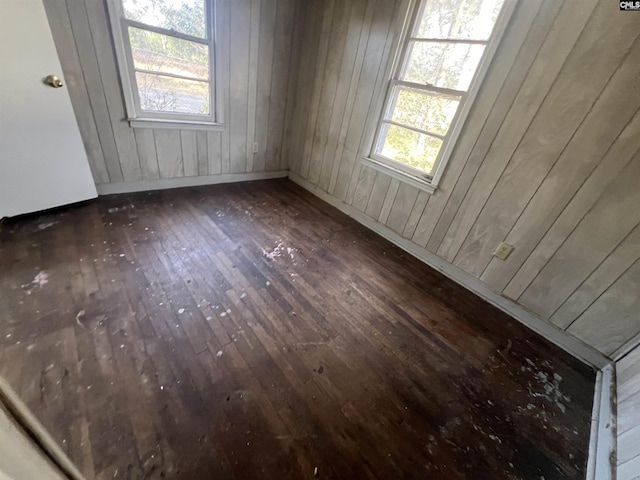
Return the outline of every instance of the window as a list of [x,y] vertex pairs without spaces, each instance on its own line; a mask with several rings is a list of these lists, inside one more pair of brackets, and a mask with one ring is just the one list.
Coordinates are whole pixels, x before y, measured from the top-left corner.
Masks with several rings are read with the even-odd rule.
[[110,10],[112,26],[129,120],[133,126],[146,126],[145,122],[172,123],[213,124],[216,120],[216,101],[214,75],[214,37],[213,0],[110,0]]
[[453,144],[479,85],[482,75],[486,69],[497,41],[495,31],[502,31],[512,8],[512,2],[501,0],[422,0],[418,2],[391,81],[371,158],[405,175],[417,177],[436,186]]

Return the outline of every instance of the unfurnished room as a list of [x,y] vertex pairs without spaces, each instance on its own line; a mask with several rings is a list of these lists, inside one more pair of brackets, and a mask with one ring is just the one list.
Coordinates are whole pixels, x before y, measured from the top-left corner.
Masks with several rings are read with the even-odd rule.
[[221,479],[640,480],[640,2],[604,0],[0,0],[0,403],[0,480]]

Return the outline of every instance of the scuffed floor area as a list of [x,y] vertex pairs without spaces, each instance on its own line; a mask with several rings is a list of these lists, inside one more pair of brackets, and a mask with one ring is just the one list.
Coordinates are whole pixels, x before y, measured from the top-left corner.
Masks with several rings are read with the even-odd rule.
[[446,479],[584,479],[595,373],[533,332],[287,180],[270,181],[105,197],[86,204],[5,222],[0,231],[0,370],[89,479],[415,478]]

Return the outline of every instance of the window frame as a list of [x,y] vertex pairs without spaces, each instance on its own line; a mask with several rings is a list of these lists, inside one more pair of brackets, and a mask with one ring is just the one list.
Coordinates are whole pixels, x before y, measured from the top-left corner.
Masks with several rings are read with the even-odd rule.
[[[461,91],[404,81],[400,77],[409,60],[409,49],[412,40],[416,40],[415,33],[419,27],[418,23],[429,0],[410,0],[405,22],[400,35],[400,39],[397,50],[394,56],[382,110],[378,119],[368,159],[363,159],[364,164],[400,180],[405,181],[430,193],[435,191],[449,162],[465,123],[502,38],[513,15],[518,0],[505,0],[489,37],[486,41],[467,40],[453,43],[476,43],[485,45],[485,49],[467,90]],[[385,124],[394,124],[386,119],[391,118],[394,103],[395,89],[401,86],[429,92],[438,92],[442,94],[459,96],[460,100],[456,113],[446,134],[440,135],[430,132],[420,132],[442,139],[443,143],[436,158],[432,172],[428,174],[421,170],[375,152],[384,140],[381,134]]]
[[[205,30],[206,38],[202,38],[129,19],[125,16],[122,0],[107,0],[109,14],[116,56],[128,121],[131,127],[142,128],[154,128],[216,130],[221,130],[223,126],[223,120],[222,101],[220,93],[219,68],[217,68],[217,53],[215,0],[203,0],[205,7]],[[209,88],[210,94],[208,115],[200,115],[142,110],[141,106],[131,45],[128,30],[132,27],[208,46],[209,55]],[[162,75],[152,72],[148,72],[155,75],[166,77],[177,77],[174,75]],[[176,76],[180,78],[190,79],[182,76]]]

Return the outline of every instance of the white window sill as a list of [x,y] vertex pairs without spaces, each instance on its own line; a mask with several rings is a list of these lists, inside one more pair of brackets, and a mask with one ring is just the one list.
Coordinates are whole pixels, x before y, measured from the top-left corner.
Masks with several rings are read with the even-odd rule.
[[370,158],[362,157],[360,162],[364,165],[387,175],[391,177],[433,195],[437,187],[428,180],[415,176],[394,168],[386,164]]
[[134,128],[174,129],[191,130],[223,131],[225,127],[224,124],[189,120],[169,120],[153,118],[129,118],[128,121],[130,126]]

